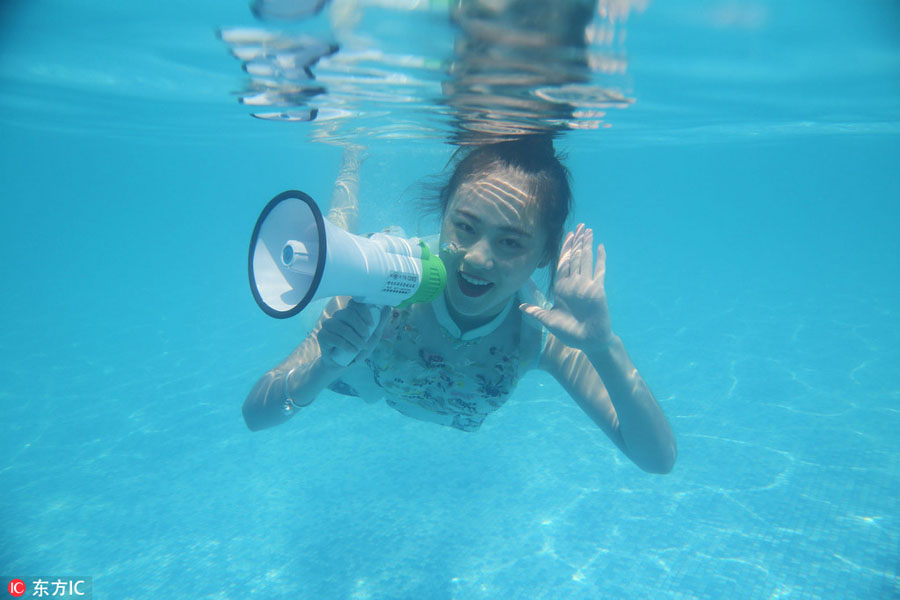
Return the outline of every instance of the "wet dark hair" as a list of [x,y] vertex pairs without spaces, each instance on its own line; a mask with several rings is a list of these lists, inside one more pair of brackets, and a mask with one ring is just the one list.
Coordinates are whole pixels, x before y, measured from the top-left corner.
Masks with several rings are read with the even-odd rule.
[[471,147],[460,147],[449,161],[454,169],[449,179],[439,190],[433,210],[443,216],[448,208],[450,200],[462,184],[477,178],[493,170],[504,167],[519,171],[527,176],[528,186],[527,193],[538,200],[540,221],[548,235],[543,257],[548,261],[551,291],[555,281],[556,271],[567,218],[572,207],[572,195],[569,181],[570,177],[568,169],[563,165],[553,146],[552,139],[549,135],[531,135],[516,140]]

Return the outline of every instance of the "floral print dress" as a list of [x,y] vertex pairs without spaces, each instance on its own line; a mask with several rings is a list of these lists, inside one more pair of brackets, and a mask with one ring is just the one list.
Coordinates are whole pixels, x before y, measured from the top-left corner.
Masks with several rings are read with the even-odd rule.
[[458,337],[458,331],[452,332],[441,323],[440,310],[445,310],[439,301],[435,306],[418,304],[406,308],[393,310],[383,332],[381,341],[370,356],[359,364],[351,365],[342,378],[330,386],[335,392],[372,399],[373,395],[383,396],[389,406],[410,417],[435,422],[465,431],[476,431],[488,415],[502,406],[515,388],[520,376],[530,366],[522,358],[523,348],[531,348],[525,354],[535,356],[539,354],[542,341],[541,331],[523,322],[521,313],[512,307],[518,305],[519,297],[512,299],[510,306],[486,327],[484,335]]

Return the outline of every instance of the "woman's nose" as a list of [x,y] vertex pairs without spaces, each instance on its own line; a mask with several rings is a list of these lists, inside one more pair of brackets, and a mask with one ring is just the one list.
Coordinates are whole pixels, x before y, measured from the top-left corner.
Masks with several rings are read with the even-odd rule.
[[493,257],[490,246],[487,240],[483,239],[479,239],[465,249],[464,260],[467,263],[476,268],[486,270],[493,267]]

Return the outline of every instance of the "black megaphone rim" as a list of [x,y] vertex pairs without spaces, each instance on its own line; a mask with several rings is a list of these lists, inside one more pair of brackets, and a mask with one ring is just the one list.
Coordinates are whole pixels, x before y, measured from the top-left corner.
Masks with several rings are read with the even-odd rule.
[[[315,201],[306,193],[296,190],[287,190],[275,196],[265,207],[257,220],[251,237],[248,260],[248,271],[250,288],[254,298],[259,307],[267,314],[275,318],[285,319],[294,316],[303,310],[313,299],[322,279],[327,252],[324,220],[321,211]],[[289,199],[299,199],[308,205],[315,219],[318,238],[318,254],[315,274],[307,292],[299,304],[286,311],[280,311],[271,307],[262,299],[257,288],[253,265],[256,246],[262,225],[272,210],[283,201]]]

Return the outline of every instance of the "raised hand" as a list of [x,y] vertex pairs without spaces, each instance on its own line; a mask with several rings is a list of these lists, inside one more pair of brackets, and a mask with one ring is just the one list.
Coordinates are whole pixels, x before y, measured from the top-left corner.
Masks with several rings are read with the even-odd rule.
[[568,346],[579,349],[588,353],[605,349],[613,338],[604,286],[605,266],[605,251],[602,244],[598,247],[595,265],[593,257],[593,232],[580,223],[574,232],[569,232],[563,244],[554,287],[554,303],[551,309],[547,310],[531,304],[523,304],[519,307],[525,314],[539,322],[561,341]]

